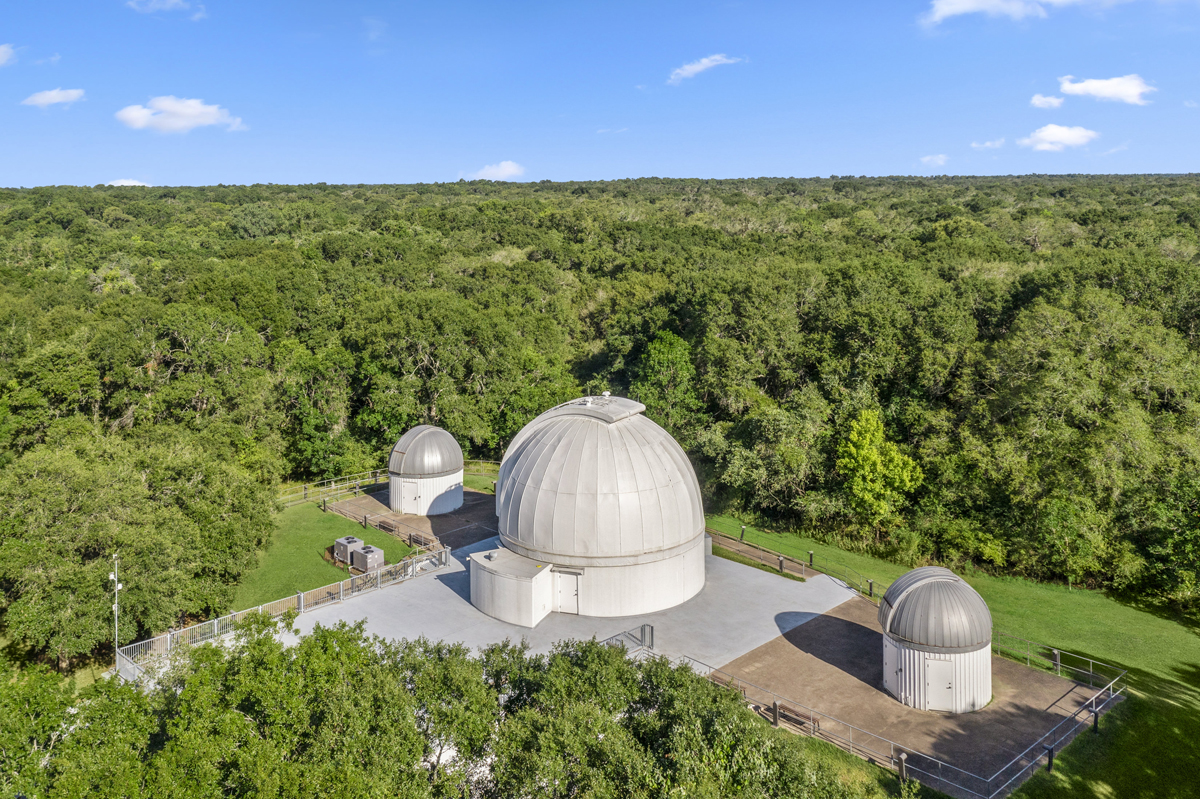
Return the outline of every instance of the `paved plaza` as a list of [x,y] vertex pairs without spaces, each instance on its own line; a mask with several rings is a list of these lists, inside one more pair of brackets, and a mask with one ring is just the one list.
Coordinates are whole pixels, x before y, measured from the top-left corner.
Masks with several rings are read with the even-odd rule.
[[687,656],[718,667],[849,600],[855,593],[840,582],[825,576],[812,577],[806,582],[798,582],[710,555],[706,558],[706,586],[696,597],[677,607],[648,615],[614,618],[598,618],[552,613],[534,629],[504,623],[478,611],[469,601],[469,579],[465,562],[470,553],[497,547],[499,538],[493,537],[453,551],[449,567],[367,595],[302,614],[295,623],[302,634],[319,624],[329,626],[339,621],[365,621],[368,633],[395,640],[421,637],[463,643],[476,649],[505,640],[527,640],[533,652],[546,652],[560,639],[607,638],[645,623],[654,625],[655,652],[673,657]]
[[[911,749],[931,755],[959,768],[989,778],[1058,723],[1084,705],[1096,691],[1085,685],[996,656],[992,656],[992,702],[980,711],[956,715],[918,710],[901,704],[883,689],[882,636],[877,619],[878,607],[857,595],[810,623],[789,630],[759,648],[750,651],[723,667],[724,672]],[[863,744],[886,751],[883,743],[863,740]]]

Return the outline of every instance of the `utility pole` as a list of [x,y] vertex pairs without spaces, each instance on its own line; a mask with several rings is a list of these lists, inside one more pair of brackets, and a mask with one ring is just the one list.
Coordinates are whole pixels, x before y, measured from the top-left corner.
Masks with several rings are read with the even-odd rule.
[[119,581],[119,566],[118,553],[114,553],[113,558],[114,568],[109,577],[114,587],[114,602],[113,606],[114,618],[114,667],[118,667],[117,658],[119,651],[119,592],[123,586]]

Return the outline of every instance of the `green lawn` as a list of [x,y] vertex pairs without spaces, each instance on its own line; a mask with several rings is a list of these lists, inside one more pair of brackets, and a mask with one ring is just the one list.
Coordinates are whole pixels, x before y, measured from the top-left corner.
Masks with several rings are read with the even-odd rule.
[[318,588],[346,578],[347,573],[324,560],[321,553],[338,538],[351,535],[383,550],[388,563],[398,562],[412,550],[402,541],[374,528],[367,528],[334,513],[323,513],[316,504],[306,503],[283,510],[276,518],[276,529],[267,548],[259,553],[259,567],[243,577],[234,600],[234,609],[242,610],[291,595],[298,591]]
[[[1101,735],[1083,734],[1057,758],[1053,775],[1040,771],[1017,791],[1016,797],[1096,797],[1100,799],[1135,797],[1200,797],[1200,624],[1193,618],[1129,606],[1101,592],[1078,590],[1017,579],[967,573],[964,577],[988,603],[997,630],[1074,652],[1129,670],[1130,697],[1103,719]],[[762,532],[747,526],[746,540],[785,554],[805,559],[809,550],[852,567],[881,583],[891,582],[907,569],[872,557],[851,553],[795,535]],[[709,525],[728,534],[739,535],[741,522],[728,517],[711,516]]]
[[713,555],[725,559],[799,582],[805,582],[803,577],[786,572],[782,573],[777,569],[752,559],[742,554],[714,544],[712,550]]

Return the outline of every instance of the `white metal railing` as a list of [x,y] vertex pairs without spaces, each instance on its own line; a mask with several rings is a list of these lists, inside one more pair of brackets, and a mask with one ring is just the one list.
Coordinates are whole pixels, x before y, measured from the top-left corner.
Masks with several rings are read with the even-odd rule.
[[432,551],[418,553],[394,564],[319,588],[299,592],[291,596],[174,631],[149,639],[120,647],[117,653],[117,673],[125,680],[136,680],[150,667],[180,648],[222,639],[235,631],[237,624],[249,614],[262,613],[276,619],[291,610],[301,613],[386,587],[444,567],[450,562],[450,548],[442,547]]
[[[787,698],[690,657],[674,658],[674,662],[686,664],[699,674],[740,692],[747,701],[770,713],[773,721],[796,732],[824,739],[860,757],[900,772],[903,761],[906,776],[915,777],[925,785],[944,792],[983,799],[993,799],[1006,793],[1026,774],[1048,760],[1082,728],[1097,725],[1099,715],[1122,696],[1126,689],[1124,682],[1126,671],[1071,653],[1025,642],[1063,656],[1089,662],[1089,670],[1048,661],[1077,674],[1110,676],[1106,683],[1077,709],[989,777],[978,775]],[[1036,655],[1031,652],[1030,666]],[[1015,639],[1000,632],[1004,638]]]
[[[291,487],[280,492],[279,501],[286,507],[309,502],[321,502],[325,500],[335,500],[347,495],[357,495],[367,489],[388,482],[388,469],[377,469]],[[464,473],[469,475],[488,476],[497,474],[500,466],[499,462],[476,459],[464,461]]]

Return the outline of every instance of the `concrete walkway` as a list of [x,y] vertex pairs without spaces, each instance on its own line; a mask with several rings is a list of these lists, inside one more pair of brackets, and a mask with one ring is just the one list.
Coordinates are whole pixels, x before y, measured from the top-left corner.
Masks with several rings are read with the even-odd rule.
[[319,624],[330,626],[339,621],[365,620],[368,633],[395,640],[422,637],[464,643],[475,649],[502,641],[526,639],[534,652],[546,652],[560,639],[606,638],[645,623],[655,625],[655,651],[673,657],[688,656],[718,667],[772,640],[850,599],[855,593],[834,579],[820,575],[802,583],[713,556],[706,558],[707,582],[700,594],[678,607],[640,617],[598,618],[552,613],[533,630],[501,622],[478,611],[469,603],[469,577],[464,563],[469,553],[496,547],[498,538],[491,538],[454,551],[451,565],[435,573],[301,615],[296,626],[303,635]]

